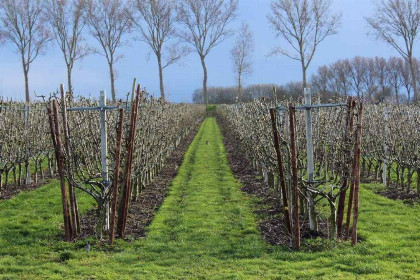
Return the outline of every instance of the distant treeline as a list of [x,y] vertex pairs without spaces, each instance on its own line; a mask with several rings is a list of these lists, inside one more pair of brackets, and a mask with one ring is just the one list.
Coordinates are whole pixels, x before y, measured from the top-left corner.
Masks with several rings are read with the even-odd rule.
[[[410,67],[405,60],[395,57],[391,57],[387,59],[380,57],[371,58],[365,57],[355,57],[351,59],[342,59],[330,64],[319,67],[316,73],[311,76],[309,85],[312,89],[313,94],[318,95],[322,101],[338,99],[350,95],[359,97],[363,97],[366,101],[376,103],[382,102],[397,103],[411,103],[413,98],[413,88]],[[303,96],[303,87],[301,82],[292,82],[284,85],[268,84],[256,84],[243,88],[242,93],[242,102],[248,102],[261,97],[272,99],[276,96],[277,100],[296,100]],[[208,87],[209,103],[214,104],[232,104],[237,102],[238,91],[238,87],[234,86],[230,87]],[[193,103],[202,103],[202,89],[196,89],[193,95]],[[420,71],[420,63],[415,58],[414,63],[416,72]],[[417,75],[419,81],[420,83],[420,75]]]

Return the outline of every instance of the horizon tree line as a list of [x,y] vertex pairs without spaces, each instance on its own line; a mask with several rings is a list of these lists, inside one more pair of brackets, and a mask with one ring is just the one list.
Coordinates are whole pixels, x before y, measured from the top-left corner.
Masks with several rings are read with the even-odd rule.
[[[310,86],[320,102],[339,101],[348,96],[354,96],[358,98],[362,98],[369,103],[379,103],[383,102],[399,104],[414,104],[413,89],[411,79],[411,72],[410,65],[403,58],[397,57],[390,57],[386,59],[382,57],[373,57],[375,58],[357,56],[350,59],[341,59],[327,65],[320,66],[314,74],[309,78],[307,86]],[[243,89],[242,98],[241,102],[250,102],[256,99],[261,98],[277,101],[282,101],[291,100],[297,102],[301,101],[302,93],[304,87],[302,82],[290,82],[284,85],[266,84],[251,84]],[[235,104],[238,102],[237,95],[237,87],[211,87],[208,89],[210,102],[216,104]],[[196,89],[193,95],[193,103],[201,103],[201,89]],[[416,71],[420,71],[420,60],[413,58],[413,62],[415,63]]]

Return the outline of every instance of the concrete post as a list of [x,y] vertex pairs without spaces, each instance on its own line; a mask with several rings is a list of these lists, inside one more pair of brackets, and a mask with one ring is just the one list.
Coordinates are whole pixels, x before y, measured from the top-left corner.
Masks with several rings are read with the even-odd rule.
[[[313,147],[313,139],[312,126],[311,109],[307,108],[305,113],[306,117],[306,140],[307,164],[308,180],[311,185],[314,180],[314,170]],[[308,202],[308,213],[310,228],[312,230],[317,230],[315,210],[313,195],[311,192],[307,192]],[[305,88],[304,90],[305,106],[312,106],[311,96],[311,92],[310,88]]]
[[[100,114],[100,123],[101,145],[101,158],[102,174],[102,178],[104,183],[108,188],[109,186],[108,170],[107,161],[107,136],[106,115],[106,111],[104,108],[106,105],[106,92],[101,90],[100,95],[100,105],[101,109]],[[106,216],[105,229],[108,230],[109,228],[109,201],[107,201],[105,206],[106,212]]]

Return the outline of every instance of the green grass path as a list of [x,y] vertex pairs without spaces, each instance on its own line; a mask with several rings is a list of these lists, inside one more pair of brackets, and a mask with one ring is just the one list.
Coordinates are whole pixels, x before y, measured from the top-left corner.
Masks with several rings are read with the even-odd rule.
[[[346,244],[338,244],[335,249],[318,252],[291,252],[288,248],[270,246],[261,239],[252,210],[255,205],[253,199],[243,194],[229,167],[221,133],[214,118],[207,118],[187,152],[178,174],[172,184],[170,192],[149,228],[147,238],[131,242],[118,241],[114,251],[93,247],[90,253],[85,252],[83,242],[68,244],[58,240],[62,221],[59,191],[56,181],[30,193],[23,193],[8,201],[0,202],[0,279],[300,279],[420,279],[420,206],[413,207],[375,195],[371,189],[374,185],[363,186],[361,194],[360,217],[360,234],[366,241],[354,248]],[[93,206],[92,201],[80,194],[80,207],[85,210]],[[69,256],[69,261],[59,261],[62,255]]]

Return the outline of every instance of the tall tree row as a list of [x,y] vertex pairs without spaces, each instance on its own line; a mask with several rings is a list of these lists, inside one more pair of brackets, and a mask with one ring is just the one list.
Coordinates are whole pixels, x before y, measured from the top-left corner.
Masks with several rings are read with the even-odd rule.
[[30,102],[29,83],[29,74],[30,66],[41,53],[50,39],[50,34],[44,20],[44,1],[38,0],[2,0],[0,3],[0,40],[4,40],[13,45],[16,50],[20,54],[25,83],[25,96],[26,102]]
[[[408,61],[397,57],[391,57],[387,59],[380,57],[371,58],[363,57],[355,57],[352,59],[345,59],[339,60],[329,65],[325,65],[318,68],[317,72],[311,77],[311,85],[318,94],[332,98],[337,98],[341,96],[353,95],[359,97],[363,96],[366,101],[375,103],[386,101],[394,102],[398,104],[403,101],[409,104],[414,102],[413,97],[414,88],[411,77],[411,66]],[[420,70],[420,62],[414,57],[412,63],[416,72]]]
[[376,10],[374,14],[366,19],[371,29],[371,34],[376,37],[376,38],[385,42],[398,52],[408,64],[410,70],[411,82],[413,89],[414,104],[418,102],[417,77],[418,76],[417,71],[416,62],[413,54],[415,41],[417,41],[420,24],[420,12],[419,14],[420,5],[418,0],[381,0],[376,2]]

